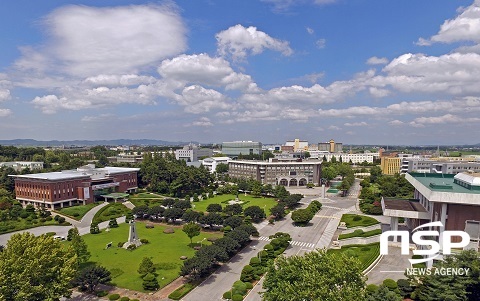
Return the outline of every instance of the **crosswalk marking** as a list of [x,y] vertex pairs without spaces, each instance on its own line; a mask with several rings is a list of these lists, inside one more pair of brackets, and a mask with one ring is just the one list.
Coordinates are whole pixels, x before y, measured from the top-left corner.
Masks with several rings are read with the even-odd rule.
[[[291,240],[290,245],[295,246],[303,247],[308,248],[314,248],[315,246],[315,244],[313,243],[302,242],[296,241],[292,241]],[[270,241],[272,240],[267,237],[261,236],[257,239],[259,240],[266,241]]]
[[344,211],[351,211],[351,209],[347,208],[341,208],[332,206],[324,205],[323,204],[322,208],[332,209]]

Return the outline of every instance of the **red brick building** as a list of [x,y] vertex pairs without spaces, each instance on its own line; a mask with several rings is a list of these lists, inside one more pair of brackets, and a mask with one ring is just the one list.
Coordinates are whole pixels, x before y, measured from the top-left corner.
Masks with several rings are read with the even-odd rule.
[[138,168],[107,167],[103,168],[97,168],[93,165],[87,165],[74,170],[67,170],[59,172],[55,172],[20,175],[12,175],[15,179],[15,187],[16,199],[20,201],[23,205],[32,204],[36,206],[44,206],[51,209],[60,208],[78,203],[83,204],[93,203],[96,194],[102,190],[107,189],[113,190],[113,192],[130,192],[134,191],[138,188],[137,179]]

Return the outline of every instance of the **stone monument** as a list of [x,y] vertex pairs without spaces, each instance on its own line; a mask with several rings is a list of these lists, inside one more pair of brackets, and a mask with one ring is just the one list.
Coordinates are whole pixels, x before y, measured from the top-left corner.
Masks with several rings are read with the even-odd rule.
[[129,235],[128,241],[123,245],[123,248],[127,249],[130,245],[134,245],[137,247],[138,247],[143,243],[141,243],[137,233],[135,222],[134,220],[131,220],[129,223],[130,226]]

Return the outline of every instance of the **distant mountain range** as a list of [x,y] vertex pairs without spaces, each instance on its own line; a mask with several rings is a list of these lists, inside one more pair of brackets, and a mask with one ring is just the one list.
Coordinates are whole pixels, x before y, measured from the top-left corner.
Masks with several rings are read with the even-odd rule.
[[64,141],[56,140],[44,141],[40,141],[32,139],[15,139],[11,140],[0,140],[0,145],[17,146],[40,146],[44,147],[49,146],[94,146],[98,145],[119,146],[144,145],[142,146],[174,146],[185,145],[191,143],[197,144],[199,143],[194,141],[190,142],[175,142],[159,140],[145,139],[127,139],[105,140],[80,140]]

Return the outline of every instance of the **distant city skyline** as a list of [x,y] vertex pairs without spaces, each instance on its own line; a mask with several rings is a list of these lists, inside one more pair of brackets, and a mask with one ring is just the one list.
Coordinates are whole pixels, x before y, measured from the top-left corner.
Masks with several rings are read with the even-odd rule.
[[56,1],[52,0],[38,1],[2,1],[0,14],[0,139],[73,140],[146,139],[211,142],[239,140],[284,141],[299,138],[317,143],[333,139],[346,144],[393,145],[438,145],[477,144],[480,104],[480,0],[439,1],[319,0],[293,1],[285,0],[233,1],[208,0],[188,1]]

